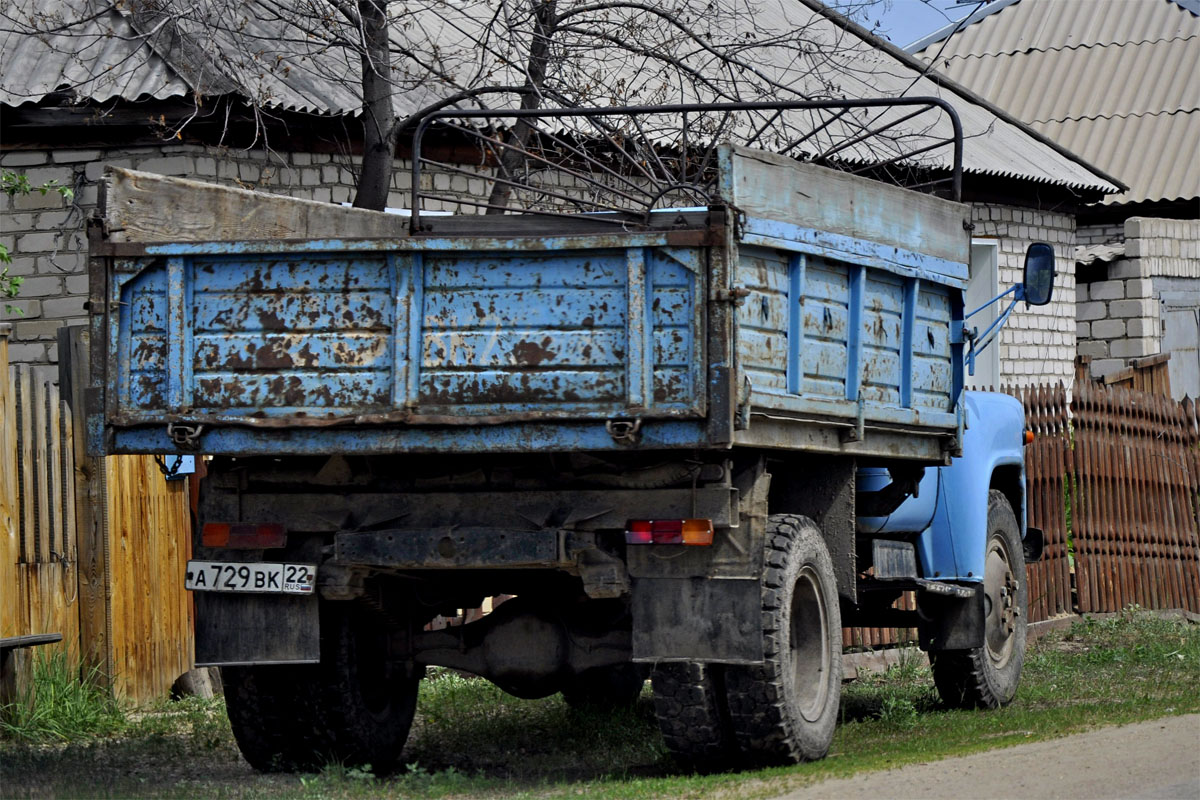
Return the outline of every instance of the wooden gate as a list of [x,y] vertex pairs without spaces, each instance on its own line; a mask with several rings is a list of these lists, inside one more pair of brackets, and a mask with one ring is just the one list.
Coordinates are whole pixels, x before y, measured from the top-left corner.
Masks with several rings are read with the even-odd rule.
[[86,665],[95,665],[119,697],[142,703],[165,695],[176,678],[191,667],[193,648],[190,600],[182,585],[191,539],[191,523],[186,482],[165,482],[152,456],[87,457],[83,439],[82,400],[87,368],[82,328],[64,329],[60,341],[60,373],[8,364],[8,325],[0,323],[0,636],[62,632],[62,648]]

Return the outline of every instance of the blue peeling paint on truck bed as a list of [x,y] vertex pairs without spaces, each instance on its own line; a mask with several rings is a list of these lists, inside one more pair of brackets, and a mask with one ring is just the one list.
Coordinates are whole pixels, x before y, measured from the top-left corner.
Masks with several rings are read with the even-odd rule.
[[[298,452],[379,452],[728,447],[757,414],[805,425],[825,421],[862,430],[889,428],[938,443],[917,455],[950,450],[958,433],[961,384],[961,301],[966,260],[926,251],[902,229],[851,233],[809,228],[787,213],[739,216],[735,225],[718,208],[700,213],[656,212],[655,222],[677,217],[676,224],[581,235],[548,220],[544,233],[429,235],[393,239],[162,243],[92,250],[104,263],[110,309],[101,324],[107,365],[103,420],[93,427],[108,452],[177,451],[166,426],[203,426],[203,452],[244,455]],[[636,437],[612,437],[609,422],[636,422]],[[739,203],[754,205],[743,180]]]

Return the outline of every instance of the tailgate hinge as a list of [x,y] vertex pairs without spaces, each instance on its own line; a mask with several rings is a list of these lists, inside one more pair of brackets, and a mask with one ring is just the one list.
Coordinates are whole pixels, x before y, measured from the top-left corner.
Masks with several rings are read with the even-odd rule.
[[751,293],[749,289],[740,286],[736,286],[728,289],[719,288],[714,290],[711,298],[713,302],[724,302],[739,305]]

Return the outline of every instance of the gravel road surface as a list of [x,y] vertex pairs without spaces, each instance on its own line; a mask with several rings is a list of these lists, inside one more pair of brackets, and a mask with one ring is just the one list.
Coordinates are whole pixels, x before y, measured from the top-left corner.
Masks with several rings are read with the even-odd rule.
[[1078,734],[1054,740],[1020,745],[967,756],[822,782],[785,796],[779,800],[813,800],[831,798],[842,800],[886,800],[890,798],[919,798],[923,800],[986,800],[990,798],[1109,800],[1130,798],[1140,800],[1200,800],[1200,715],[1186,715]]

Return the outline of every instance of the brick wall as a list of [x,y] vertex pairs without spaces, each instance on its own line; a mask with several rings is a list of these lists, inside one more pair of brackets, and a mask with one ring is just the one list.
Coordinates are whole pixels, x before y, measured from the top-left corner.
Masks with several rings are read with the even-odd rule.
[[1029,244],[1039,241],[1051,244],[1055,250],[1057,271],[1053,298],[1049,304],[1039,307],[1026,307],[1024,303],[1018,304],[1000,336],[1000,376],[1003,383],[1021,386],[1062,381],[1068,388],[1073,380],[1076,337],[1074,264],[1075,220],[1073,216],[1010,206],[976,205],[973,210],[974,238],[997,240],[1000,291],[1004,291],[1022,279],[1025,252]]
[[1168,287],[1173,298],[1192,291],[1200,305],[1200,220],[1177,220],[1133,217],[1124,223],[1125,257],[1108,263],[1106,278],[1076,287],[1078,353],[1092,356],[1092,375],[1099,377],[1124,368],[1130,359],[1160,353],[1162,336],[1161,301],[1164,289]]
[[[14,323],[9,355],[13,363],[53,364],[57,362],[56,329],[62,325],[85,323],[84,301],[87,293],[85,221],[97,206],[99,181],[108,165],[228,185],[233,185],[324,202],[350,202],[356,182],[359,158],[344,155],[230,150],[196,145],[171,145],[154,147],[0,152],[0,166],[25,174],[33,186],[53,180],[76,189],[75,201],[66,204],[58,194],[0,197],[0,242],[7,246],[13,258],[10,274],[24,278],[18,300],[0,305],[0,319]],[[484,179],[466,175],[426,172],[422,181],[426,188],[436,187],[446,197],[425,202],[426,209],[470,213],[475,209],[453,203],[453,197],[479,196],[487,189]],[[410,207],[408,162],[397,162],[388,205],[401,208]],[[5,304],[20,311],[7,314]]]
[[1089,226],[1080,226],[1076,233],[1076,242],[1078,246],[1117,243],[1125,240],[1124,223],[1119,222]]

